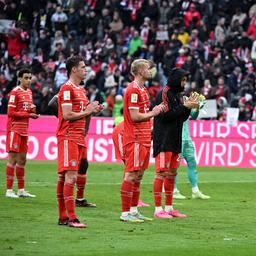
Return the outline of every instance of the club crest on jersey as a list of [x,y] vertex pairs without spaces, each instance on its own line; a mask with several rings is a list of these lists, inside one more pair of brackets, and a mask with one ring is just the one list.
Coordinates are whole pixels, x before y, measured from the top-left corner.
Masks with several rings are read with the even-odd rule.
[[64,100],[70,100],[70,91],[64,91]]
[[15,95],[11,95],[10,98],[10,103],[14,103],[15,101]]
[[73,167],[77,166],[77,161],[75,160],[71,160],[71,166]]
[[13,148],[17,149],[18,148],[18,144],[16,143],[14,143],[13,146]]
[[138,94],[131,94],[131,103],[137,103],[138,101]]
[[28,110],[29,105],[28,102],[24,102],[23,104],[23,108],[24,110]]

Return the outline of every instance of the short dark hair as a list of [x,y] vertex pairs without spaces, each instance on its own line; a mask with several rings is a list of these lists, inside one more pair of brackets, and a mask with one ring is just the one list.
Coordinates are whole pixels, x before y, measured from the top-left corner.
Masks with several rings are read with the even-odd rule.
[[66,61],[66,70],[67,68],[68,78],[70,75],[71,71],[73,67],[76,67],[80,64],[78,63],[85,60],[80,56],[71,56],[73,57],[69,57]]
[[25,73],[30,73],[31,74],[32,73],[30,69],[28,68],[23,68],[19,70],[18,73],[18,78],[22,78]]

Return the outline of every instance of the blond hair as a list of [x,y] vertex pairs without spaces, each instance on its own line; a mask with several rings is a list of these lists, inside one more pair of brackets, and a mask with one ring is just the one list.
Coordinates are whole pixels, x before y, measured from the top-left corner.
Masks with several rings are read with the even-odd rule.
[[144,59],[137,59],[133,61],[131,65],[131,74],[134,76],[138,75],[140,69],[144,67],[145,67],[146,64],[150,65],[148,64],[150,64],[148,60]]

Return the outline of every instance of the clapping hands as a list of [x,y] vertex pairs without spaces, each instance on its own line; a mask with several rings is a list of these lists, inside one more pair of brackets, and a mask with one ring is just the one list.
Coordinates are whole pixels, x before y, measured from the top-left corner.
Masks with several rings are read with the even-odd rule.
[[198,93],[194,93],[194,91],[184,103],[184,106],[190,109],[197,108],[199,108],[200,95]]
[[93,114],[96,114],[100,112],[104,109],[104,106],[97,101],[95,101],[91,103],[87,106],[87,110]]
[[168,107],[165,103],[162,102],[161,104],[155,106],[152,110],[152,111],[155,117],[156,116],[160,114],[160,113],[165,112],[167,111]]

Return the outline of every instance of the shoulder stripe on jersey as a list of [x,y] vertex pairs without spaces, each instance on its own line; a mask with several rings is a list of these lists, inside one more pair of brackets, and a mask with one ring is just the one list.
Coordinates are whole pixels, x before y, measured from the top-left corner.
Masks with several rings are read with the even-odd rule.
[[72,103],[64,103],[60,105],[64,106],[67,105],[72,106]]
[[8,107],[16,107],[16,105],[8,104]]
[[18,88],[19,89],[23,91],[23,92],[27,92],[27,90],[24,90],[21,86],[17,86]]
[[128,107],[128,109],[139,109],[139,107]]
[[17,91],[19,88],[19,86],[17,86],[11,91]]

